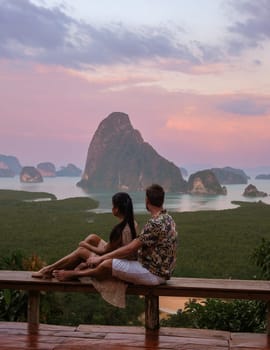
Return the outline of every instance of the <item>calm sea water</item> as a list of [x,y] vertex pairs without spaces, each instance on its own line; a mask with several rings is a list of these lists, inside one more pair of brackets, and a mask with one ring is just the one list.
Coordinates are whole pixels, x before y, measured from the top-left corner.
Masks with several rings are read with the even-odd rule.
[[[228,193],[227,195],[211,196],[193,195],[172,193],[166,193],[166,208],[170,211],[176,211],[181,212],[188,211],[211,210],[219,210],[233,208],[237,207],[230,202],[236,200],[254,202],[260,200],[270,205],[270,180],[256,180],[252,179],[248,181],[256,186],[258,190],[268,193],[268,196],[263,198],[248,198],[241,196],[248,184],[240,185],[226,185]],[[64,177],[44,178],[44,183],[33,184],[21,183],[18,176],[13,178],[0,178],[0,189],[7,189],[31,191],[42,192],[47,192],[55,194],[58,199],[61,199],[73,197],[82,197],[89,196],[99,201],[99,207],[95,212],[111,212],[111,198],[114,192],[100,192],[88,194],[75,185],[81,178]],[[145,195],[143,192],[130,193],[133,200],[135,212],[145,212],[145,208],[144,199]]]

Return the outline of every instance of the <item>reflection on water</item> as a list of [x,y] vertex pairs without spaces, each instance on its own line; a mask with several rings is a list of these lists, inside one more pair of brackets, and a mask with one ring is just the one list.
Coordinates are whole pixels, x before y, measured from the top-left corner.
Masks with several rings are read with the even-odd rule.
[[[75,185],[81,178],[66,177],[44,178],[44,182],[40,183],[21,183],[18,176],[13,178],[0,178],[0,189],[6,189],[21,190],[37,192],[46,192],[54,194],[59,199],[74,197],[82,197],[89,196],[99,201],[99,208],[94,211],[98,212],[111,212],[111,201],[112,195],[116,192],[95,192],[88,194]],[[227,195],[211,195],[207,196],[201,195],[194,195],[174,193],[166,193],[166,208],[170,211],[175,211],[182,212],[187,211],[210,210],[219,210],[233,208],[237,207],[230,202],[233,201],[248,201],[253,202],[261,200],[265,203],[270,204],[270,196],[262,198],[248,198],[241,196],[247,186],[247,183],[242,185],[227,185]],[[135,212],[146,212],[145,205],[145,192],[131,192],[130,194],[133,200]],[[250,180],[250,183],[256,186],[258,190],[263,191],[270,194],[270,180]]]

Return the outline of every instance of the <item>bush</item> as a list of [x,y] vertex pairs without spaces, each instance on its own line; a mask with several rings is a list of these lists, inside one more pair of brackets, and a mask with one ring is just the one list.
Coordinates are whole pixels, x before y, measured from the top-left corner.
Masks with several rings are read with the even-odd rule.
[[256,301],[242,300],[225,301],[218,299],[207,299],[200,303],[194,299],[186,303],[184,310],[179,310],[176,315],[172,315],[169,319],[161,321],[162,326],[180,327],[214,329],[237,332],[263,332],[265,329],[265,303]]
[[3,289],[5,290],[0,290],[0,320],[3,321],[19,321],[23,322],[26,321],[27,309],[27,294],[28,293],[20,291],[12,290]]
[[[217,299],[208,299],[200,304],[194,299],[186,304],[184,310],[179,310],[176,315],[170,316],[168,320],[162,321],[163,326],[203,328],[224,330],[238,332],[259,332],[264,331],[266,326],[265,322],[266,306],[266,302],[241,300],[225,301]],[[255,264],[261,270],[260,278],[268,280],[270,279],[270,240],[262,238],[261,242],[257,248],[255,248],[251,257]]]
[[270,278],[270,240],[268,240],[264,238],[262,238],[260,245],[255,249],[253,254],[252,257],[256,265],[260,268],[261,274],[260,278],[267,280],[269,280]]
[[[7,321],[26,321],[27,317],[27,312],[28,296],[27,292],[23,291],[4,289],[0,290],[0,320]],[[0,264],[0,269],[17,270],[29,270],[31,271],[40,269],[44,264],[44,263],[38,256],[34,255],[30,257],[26,257],[19,251],[15,251],[9,256],[2,257]],[[41,303],[40,318],[42,322],[46,322],[53,314],[60,312],[58,303],[55,298],[53,294],[49,293],[41,293]]]

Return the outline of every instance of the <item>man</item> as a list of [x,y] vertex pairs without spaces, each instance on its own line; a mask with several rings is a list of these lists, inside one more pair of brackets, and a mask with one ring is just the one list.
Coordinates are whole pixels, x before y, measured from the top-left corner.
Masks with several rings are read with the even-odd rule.
[[[63,280],[88,276],[94,277],[101,279],[113,276],[130,283],[148,285],[158,285],[166,282],[171,276],[176,264],[177,240],[177,234],[174,220],[163,208],[165,194],[163,189],[159,184],[154,184],[146,189],[146,196],[145,200],[147,209],[150,213],[151,217],[144,226],[140,234],[132,241],[128,244],[106,254],[96,257],[90,257],[87,261],[89,268],[77,271],[55,270],[53,274],[59,281]],[[138,253],[138,261],[124,259],[135,252]]]

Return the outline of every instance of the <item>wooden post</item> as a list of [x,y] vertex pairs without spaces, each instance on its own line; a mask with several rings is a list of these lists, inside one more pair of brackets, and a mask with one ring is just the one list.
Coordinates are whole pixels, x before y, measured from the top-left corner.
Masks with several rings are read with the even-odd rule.
[[266,316],[266,333],[269,337],[270,333],[270,301],[267,301]]
[[28,320],[28,324],[32,329],[38,328],[39,322],[39,318],[40,298],[40,291],[30,290],[28,294],[28,317],[27,322]]
[[145,325],[146,329],[154,330],[159,328],[159,296],[147,295],[145,297]]

